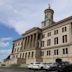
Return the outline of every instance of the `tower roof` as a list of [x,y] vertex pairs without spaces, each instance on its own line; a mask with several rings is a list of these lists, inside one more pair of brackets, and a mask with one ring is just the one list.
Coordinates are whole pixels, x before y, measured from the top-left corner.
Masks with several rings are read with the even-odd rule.
[[54,10],[50,8],[46,9],[45,9],[44,13],[45,11],[45,13],[50,12],[54,13]]

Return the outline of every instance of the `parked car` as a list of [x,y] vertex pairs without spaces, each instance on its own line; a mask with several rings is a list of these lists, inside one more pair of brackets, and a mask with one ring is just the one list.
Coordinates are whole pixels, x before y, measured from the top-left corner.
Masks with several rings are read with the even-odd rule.
[[29,70],[30,69],[43,69],[44,65],[43,63],[35,62],[28,65]]
[[35,62],[28,65],[29,70],[30,69],[46,69],[50,68],[51,63],[43,63]]
[[62,68],[61,72],[72,72],[72,64],[70,64],[68,65],[63,68]]
[[65,66],[67,66],[71,63],[67,62],[63,62],[57,63],[58,62],[54,63],[53,62],[53,66],[52,64],[49,69],[48,70],[48,71],[52,71],[61,72]]
[[28,65],[28,68],[31,69],[33,68],[33,63],[32,63]]
[[47,69],[46,70],[50,68],[52,65],[52,63],[42,63],[44,64],[43,69]]

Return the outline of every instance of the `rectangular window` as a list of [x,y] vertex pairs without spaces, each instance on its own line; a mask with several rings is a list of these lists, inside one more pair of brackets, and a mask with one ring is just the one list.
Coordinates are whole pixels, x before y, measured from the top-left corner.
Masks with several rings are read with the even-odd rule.
[[64,48],[63,50],[63,54],[68,54],[68,48]]
[[54,43],[55,45],[58,44],[58,37],[54,38]]
[[58,30],[55,30],[54,33],[54,35],[58,34]]
[[67,31],[67,27],[63,27],[62,30],[62,32],[66,32]]
[[51,36],[51,32],[49,32],[48,35],[48,37]]
[[22,53],[22,58],[24,58],[24,53]]
[[30,56],[30,51],[28,54],[28,59]]
[[41,56],[44,56],[44,51],[42,51],[41,54]]
[[68,54],[68,48],[66,48],[66,54]]
[[55,51],[54,49],[54,55],[58,55],[59,53],[57,48]]
[[65,49],[63,49],[63,54],[65,54]]
[[50,56],[51,55],[51,51],[49,51],[51,50],[47,51],[47,56]]
[[63,35],[65,36],[62,36],[62,39],[63,43],[67,43],[67,35]]
[[51,44],[51,39],[48,39],[47,42],[47,46],[50,46]]
[[45,34],[44,35],[43,33],[42,38],[45,38]]
[[41,41],[41,47],[44,47],[44,41]]
[[34,52],[32,52],[32,59],[34,55]]

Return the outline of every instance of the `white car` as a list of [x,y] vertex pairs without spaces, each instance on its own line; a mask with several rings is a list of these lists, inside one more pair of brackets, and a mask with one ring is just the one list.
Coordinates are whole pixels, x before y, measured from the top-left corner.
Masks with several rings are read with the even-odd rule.
[[35,62],[28,65],[29,70],[30,69],[41,69],[45,66],[44,65],[43,63]]
[[28,65],[28,68],[31,69],[33,68],[33,63],[32,63]]
[[52,65],[52,63],[44,63],[44,69],[49,69]]
[[30,69],[46,69],[50,68],[50,64],[46,63],[43,63],[35,62],[28,65],[29,70]]

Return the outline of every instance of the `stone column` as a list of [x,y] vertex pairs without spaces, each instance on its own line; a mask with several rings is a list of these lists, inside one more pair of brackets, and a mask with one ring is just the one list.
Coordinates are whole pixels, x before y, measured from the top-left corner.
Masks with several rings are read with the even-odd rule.
[[38,33],[36,33],[35,44],[35,48],[39,47],[38,46]]
[[29,37],[29,43],[28,47],[30,50],[31,46],[31,34]]
[[24,38],[22,38],[21,47],[21,51],[23,51],[23,47],[24,43],[23,45],[24,42]]
[[26,41],[26,49],[27,49],[28,37],[25,38],[27,38]]
[[27,35],[27,40],[26,47],[28,50],[28,37]]
[[30,37],[30,49],[32,46],[32,34]]
[[35,37],[33,33],[32,37],[33,35],[32,40],[32,49],[34,46],[34,39]]
[[25,44],[24,48],[26,49],[27,37],[25,37]]
[[25,38],[23,38],[23,49],[24,51],[25,42]]
[[28,46],[27,44],[28,48],[29,49],[30,37],[29,35],[28,37],[28,44],[27,42]]

